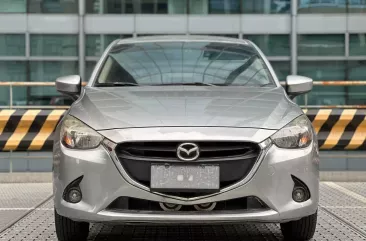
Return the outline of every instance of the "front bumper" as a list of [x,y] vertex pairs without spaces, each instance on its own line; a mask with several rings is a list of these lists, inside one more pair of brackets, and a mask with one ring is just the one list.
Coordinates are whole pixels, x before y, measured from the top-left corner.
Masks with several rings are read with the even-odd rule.
[[[131,181],[113,155],[106,150],[102,145],[95,149],[84,151],[67,149],[56,140],[54,147],[54,169],[53,173],[54,203],[57,212],[61,215],[78,221],[97,222],[124,223],[227,223],[246,222],[250,221],[257,222],[285,222],[302,218],[316,212],[319,199],[319,183],[318,154],[314,145],[298,150],[287,150],[278,148],[273,145],[268,145],[260,156],[258,164],[248,178],[244,180],[238,185],[234,185],[223,190],[219,193],[207,196],[195,198],[178,198],[150,192],[146,188]],[[265,210],[249,211],[176,212],[150,211],[114,211],[106,210],[107,206],[120,196],[124,196],[158,202],[163,202],[190,205],[212,202],[216,202],[243,197],[255,196],[262,200],[269,208]],[[82,201],[76,204],[66,202],[62,197],[63,191],[69,183],[82,175],[84,176],[80,186],[83,196]],[[304,182],[310,190],[311,198],[303,203],[297,203],[292,200],[292,192],[294,184],[291,175],[295,176]]]

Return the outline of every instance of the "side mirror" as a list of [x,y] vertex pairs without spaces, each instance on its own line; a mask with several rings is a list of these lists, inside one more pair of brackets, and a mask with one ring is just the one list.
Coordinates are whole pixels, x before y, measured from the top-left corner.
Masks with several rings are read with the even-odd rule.
[[81,92],[81,82],[82,84],[81,77],[78,75],[69,75],[71,76],[66,76],[57,78],[56,81],[56,89],[61,93],[72,97],[74,100],[78,98]]
[[286,79],[286,91],[290,98],[293,98],[299,95],[301,95],[307,93],[311,91],[313,86],[313,80],[310,78],[302,76],[293,75],[289,75]]

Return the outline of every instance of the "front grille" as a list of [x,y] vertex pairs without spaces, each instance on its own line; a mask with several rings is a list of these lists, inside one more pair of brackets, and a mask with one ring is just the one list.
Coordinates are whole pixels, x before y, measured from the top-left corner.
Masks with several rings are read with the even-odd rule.
[[[177,147],[183,142],[129,142],[125,143],[118,144],[117,150],[121,156],[132,156],[135,158],[139,158],[151,160],[154,159],[162,160],[171,159],[177,160]],[[200,160],[209,159],[212,161],[215,159],[227,158],[239,158],[243,156],[251,155],[257,149],[257,145],[252,143],[234,142],[193,142],[198,145],[200,149]]]
[[[184,162],[190,165],[213,164],[218,164],[220,167],[220,188],[224,188],[237,182],[245,178],[255,163],[260,153],[260,149],[258,145],[250,142],[224,141],[204,141],[199,142],[192,142],[199,146],[200,150],[200,155],[197,160],[190,162]],[[130,176],[136,181],[146,186],[150,187],[150,169],[152,163],[166,163],[171,164],[183,162],[177,158],[177,147],[183,142],[154,142],[127,142],[118,144],[116,148],[116,153],[123,167]]]

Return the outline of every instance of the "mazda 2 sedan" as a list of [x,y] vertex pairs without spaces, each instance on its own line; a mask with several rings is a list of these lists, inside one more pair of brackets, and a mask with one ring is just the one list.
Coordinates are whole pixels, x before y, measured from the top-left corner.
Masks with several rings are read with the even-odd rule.
[[259,48],[248,40],[200,36],[162,36],[117,40],[110,44],[95,67],[85,88],[79,76],[66,76],[56,80],[57,90],[72,97],[75,101],[57,126],[54,137],[53,164],[53,182],[56,232],[59,240],[86,240],[90,223],[142,224],[176,224],[216,224],[256,222],[280,223],[284,237],[295,240],[309,240],[315,233],[319,192],[318,147],[315,133],[311,123],[302,110],[292,101],[296,96],[309,92],[312,87],[312,80],[305,77],[290,75],[282,86],[269,62]]

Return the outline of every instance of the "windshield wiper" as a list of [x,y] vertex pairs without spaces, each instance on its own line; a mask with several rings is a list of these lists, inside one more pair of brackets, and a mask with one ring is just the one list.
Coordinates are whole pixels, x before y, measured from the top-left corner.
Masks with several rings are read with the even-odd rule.
[[139,86],[139,85],[135,83],[123,82],[109,82],[105,83],[100,83],[94,86],[97,87],[106,87],[121,86]]

